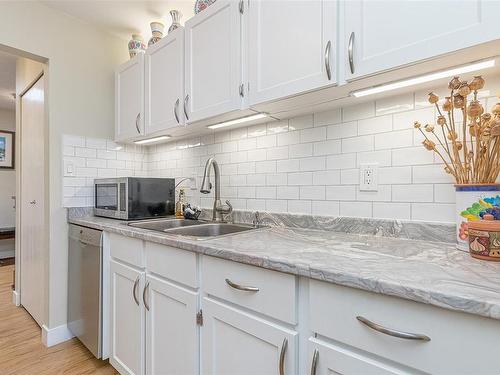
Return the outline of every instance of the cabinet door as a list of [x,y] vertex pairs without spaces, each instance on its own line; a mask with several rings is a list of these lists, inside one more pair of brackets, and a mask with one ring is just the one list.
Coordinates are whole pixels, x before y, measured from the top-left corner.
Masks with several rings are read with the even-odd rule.
[[121,65],[117,70],[115,74],[115,136],[116,140],[121,141],[129,140],[138,137],[144,132],[144,54],[140,54],[129,61]]
[[[500,2],[475,0],[467,1],[386,1],[355,0],[345,2],[345,17],[344,32],[346,55],[346,79],[352,79],[422,60],[468,47],[500,37],[500,30],[496,17],[500,10]],[[352,70],[349,62],[349,41],[352,47]]]
[[148,275],[146,279],[147,291],[145,296],[148,306],[146,329],[147,351],[146,373],[153,375],[197,374],[199,370],[199,329],[196,323],[196,316],[198,304],[198,294],[152,276]]
[[184,102],[188,123],[218,115],[241,108],[242,102],[239,92],[239,87],[241,83],[241,15],[239,11],[239,5],[237,1],[217,1],[208,8],[186,22],[185,27],[186,46],[185,65],[186,94]]
[[360,355],[338,346],[322,342],[312,337],[309,341],[309,366],[311,375],[329,375],[333,374],[352,375],[382,375],[409,374],[391,366]]
[[156,44],[148,48],[145,57],[145,133],[148,135],[161,132],[170,128],[184,124],[184,116],[181,104],[184,96],[184,32],[183,28],[178,28]]
[[144,286],[144,273],[138,271],[133,268],[114,261],[110,261],[110,276],[111,274],[110,293],[111,327],[110,331],[111,337],[111,348],[110,363],[122,374],[137,375],[144,374],[144,360],[145,342],[144,338],[145,326],[145,313],[144,306],[141,300],[141,292]]
[[203,307],[204,325],[202,339],[202,370],[204,375],[256,375],[278,375],[281,362],[284,374],[296,374],[296,343],[297,333],[257,317],[239,311],[208,298],[203,298]]
[[249,8],[249,80],[250,84],[249,99],[250,105],[284,97],[337,83],[337,2],[329,0],[301,0],[284,2],[276,0],[258,0],[252,2]]

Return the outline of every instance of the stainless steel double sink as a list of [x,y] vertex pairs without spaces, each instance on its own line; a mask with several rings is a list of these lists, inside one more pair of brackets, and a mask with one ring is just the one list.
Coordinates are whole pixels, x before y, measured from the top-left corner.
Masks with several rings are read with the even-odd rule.
[[242,224],[236,224],[201,221],[181,219],[160,219],[156,220],[152,220],[128,223],[129,226],[171,234],[187,236],[201,239],[226,235],[238,233],[256,229],[256,228],[250,225]]

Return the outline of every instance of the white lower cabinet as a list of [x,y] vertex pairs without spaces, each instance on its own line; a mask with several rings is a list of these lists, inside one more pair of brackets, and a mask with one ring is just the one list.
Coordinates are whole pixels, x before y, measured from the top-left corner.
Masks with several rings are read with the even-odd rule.
[[121,374],[134,375],[140,375],[144,374],[144,358],[145,340],[144,336],[145,322],[145,314],[144,305],[141,300],[140,291],[143,290],[145,274],[133,268],[112,260],[111,259],[110,268],[111,281],[110,286],[111,336],[111,353],[109,358],[110,362]]
[[198,302],[198,293],[180,287],[147,274],[146,279],[146,290],[145,297],[147,313],[146,320],[146,374],[152,375],[197,374],[199,367],[199,330],[196,324],[196,317]]
[[314,338],[310,338],[309,341],[310,375],[329,375],[333,374],[352,375],[383,375],[408,374],[398,369],[392,367],[388,365],[363,356],[341,347],[331,344],[323,342]]
[[297,332],[288,329],[249,314],[245,313],[221,303],[205,297],[202,302],[204,321],[202,340],[202,374],[207,375],[279,375],[296,374],[296,350]]

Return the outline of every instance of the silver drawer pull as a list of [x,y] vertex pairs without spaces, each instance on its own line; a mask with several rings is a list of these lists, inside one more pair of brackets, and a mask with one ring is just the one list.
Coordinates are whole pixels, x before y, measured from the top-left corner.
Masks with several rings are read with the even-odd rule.
[[144,304],[147,311],[151,310],[150,309],[149,305],[146,298],[146,295],[148,291],[149,287],[149,280],[146,284],[146,285],[143,290],[143,296],[142,294]]
[[319,357],[319,353],[318,349],[314,349],[314,351],[312,359],[310,375],[316,375],[317,364],[318,362]]
[[391,336],[403,339],[412,340],[424,341],[426,342],[431,341],[431,338],[425,335],[421,334],[410,333],[396,330],[384,327],[365,318],[361,316],[356,316],[357,320],[372,329],[381,333]]
[[285,371],[284,367],[285,365],[285,356],[287,348],[288,341],[286,337],[283,341],[280,354],[279,361],[279,375],[284,375]]
[[225,281],[228,285],[234,289],[251,292],[258,292],[260,289],[257,287],[248,286],[244,286],[237,284],[226,278]]
[[189,99],[189,94],[185,96],[184,103],[183,107],[185,116],[187,121],[188,119],[189,121],[189,117],[187,107]]
[[180,101],[180,100],[178,97],[174,105],[174,114],[177,124],[181,125],[180,124],[180,122],[178,114],[178,109]]
[[138,276],[135,281],[133,289],[133,297],[137,305],[138,307],[140,303],[139,302],[137,294],[137,290],[140,278],[140,276]]
[[139,125],[140,119],[140,113],[138,113],[136,117],[136,119],[135,123],[136,129],[139,134],[141,133]]

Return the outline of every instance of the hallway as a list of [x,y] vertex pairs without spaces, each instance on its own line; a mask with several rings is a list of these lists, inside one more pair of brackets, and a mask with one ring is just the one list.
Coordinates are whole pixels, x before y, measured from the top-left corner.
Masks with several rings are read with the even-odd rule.
[[0,267],[0,374],[5,375],[14,374],[18,375],[91,374],[107,375],[118,374],[108,363],[95,359],[89,351],[76,339],[48,348],[41,343],[41,336],[40,329],[35,322],[24,309],[15,307],[12,303],[12,293],[11,288],[14,265]]

